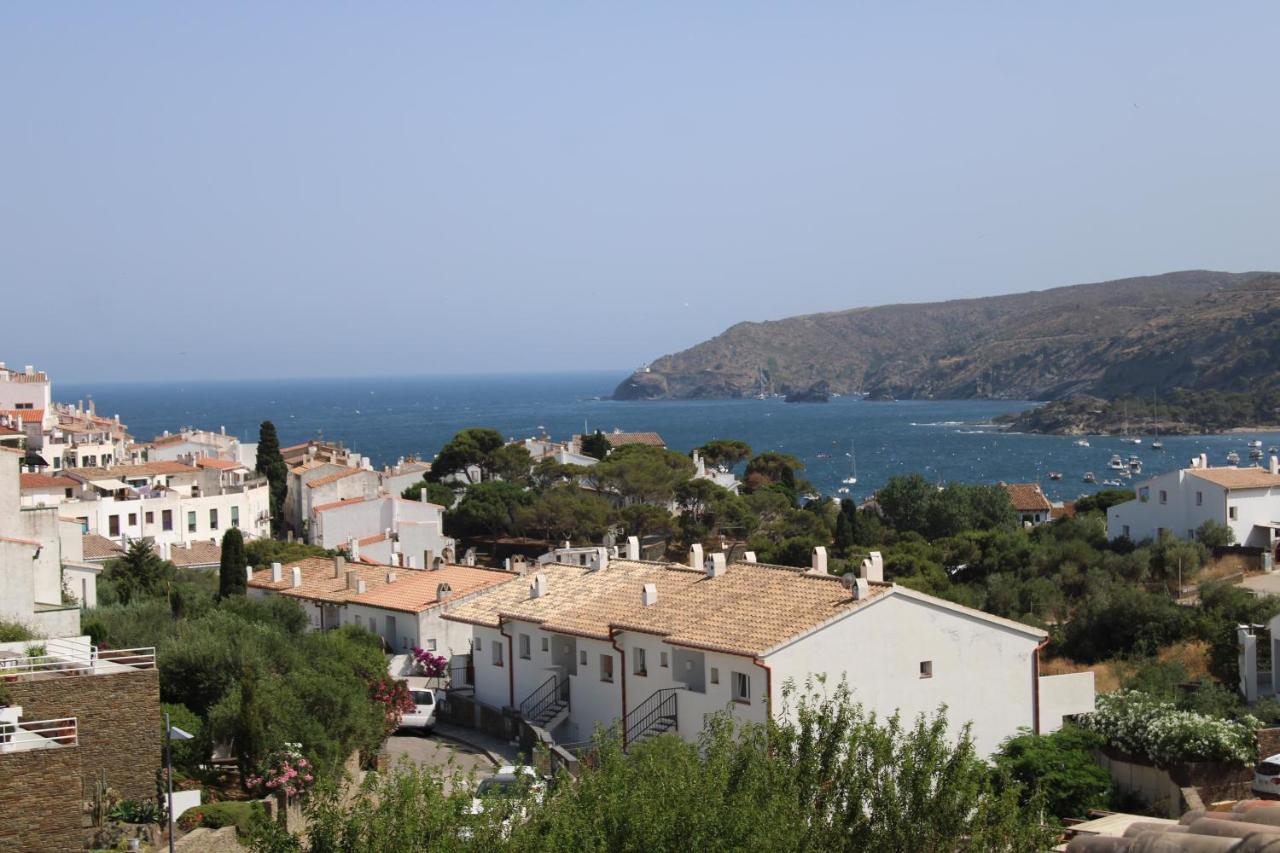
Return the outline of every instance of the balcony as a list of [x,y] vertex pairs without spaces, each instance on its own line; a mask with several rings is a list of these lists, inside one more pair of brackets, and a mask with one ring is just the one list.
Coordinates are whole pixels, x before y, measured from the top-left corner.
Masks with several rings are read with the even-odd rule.
[[78,732],[77,717],[27,721],[10,721],[0,717],[0,754],[45,749],[51,749],[78,745]]
[[0,680],[11,682],[59,679],[63,678],[102,675],[155,668],[155,647],[100,650],[97,646],[73,640],[48,640],[41,643],[29,643],[27,648],[39,648],[42,654],[34,655],[0,651]]

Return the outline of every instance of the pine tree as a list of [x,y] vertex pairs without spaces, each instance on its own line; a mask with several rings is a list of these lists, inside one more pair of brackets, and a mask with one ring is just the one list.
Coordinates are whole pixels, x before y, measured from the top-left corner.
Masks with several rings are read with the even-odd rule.
[[276,429],[272,421],[263,421],[260,427],[256,466],[256,470],[267,478],[269,485],[269,493],[272,533],[279,536],[283,523],[283,506],[286,494],[288,471],[283,458]]
[[222,539],[219,581],[219,598],[225,598],[237,595],[244,595],[246,590],[246,571],[247,561],[243,537],[239,529],[234,527],[227,530]]

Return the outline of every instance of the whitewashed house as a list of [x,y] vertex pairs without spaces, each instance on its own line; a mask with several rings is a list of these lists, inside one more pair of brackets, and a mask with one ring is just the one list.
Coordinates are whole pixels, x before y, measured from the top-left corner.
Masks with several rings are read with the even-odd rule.
[[257,442],[243,442],[234,435],[227,435],[225,427],[220,427],[218,432],[186,427],[175,433],[165,432],[140,448],[146,451],[146,461],[178,461],[195,466],[197,459],[203,458],[235,462],[251,471],[256,468]]
[[[1040,677],[1038,655],[1045,632],[884,582],[880,559],[868,560],[860,579],[827,575],[825,550],[817,549],[811,570],[744,562],[727,565],[721,553],[705,561],[695,545],[688,566],[610,558],[603,548],[589,564],[545,562],[520,582],[497,587],[446,614],[444,619],[472,625],[475,698],[488,705],[512,707],[565,743],[589,739],[596,727],[620,722],[628,740],[667,730],[696,739],[707,714],[723,710],[756,722],[784,712],[783,687],[820,674],[831,684],[845,678],[858,702],[880,714],[929,715],[944,703],[954,724],[970,722],[979,751],[987,755],[1021,728],[1047,732],[1060,728],[1063,715],[1093,709],[1093,676]],[[639,552],[634,539],[628,542],[629,557]]]
[[1207,520],[1227,525],[1233,532],[1237,544],[1275,551],[1280,524],[1280,464],[1273,455],[1267,468],[1209,467],[1205,456],[1193,460],[1192,466],[1153,477],[1138,484],[1135,499],[1111,507],[1107,512],[1108,537],[1113,538],[1126,537],[1134,541],[1157,538],[1163,530],[1181,538],[1194,538],[1196,530]]
[[352,560],[363,558],[377,563],[419,568],[431,568],[425,564],[424,553],[429,552],[452,563],[456,549],[455,541],[443,534],[443,507],[424,501],[412,501],[399,497],[384,494],[369,498],[359,497],[319,505],[312,508],[308,531],[310,542],[329,549],[346,548]]

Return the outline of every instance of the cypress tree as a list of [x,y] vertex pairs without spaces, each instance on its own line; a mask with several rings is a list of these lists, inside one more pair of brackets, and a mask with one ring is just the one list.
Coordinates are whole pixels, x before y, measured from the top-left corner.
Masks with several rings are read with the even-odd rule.
[[269,493],[272,533],[279,536],[283,523],[283,506],[286,494],[288,471],[281,453],[277,430],[270,420],[261,422],[260,429],[256,465],[256,470],[267,478],[269,485]]
[[219,581],[219,598],[225,598],[236,595],[244,595],[246,591],[246,572],[247,560],[243,537],[239,529],[234,527],[227,530],[222,539]]

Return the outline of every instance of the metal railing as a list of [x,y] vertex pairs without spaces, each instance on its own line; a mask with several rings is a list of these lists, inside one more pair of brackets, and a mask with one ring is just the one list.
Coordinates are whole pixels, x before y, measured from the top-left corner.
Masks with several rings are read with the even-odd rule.
[[534,720],[544,711],[560,701],[568,702],[568,679],[563,679],[557,674],[552,674],[545,682],[529,694],[520,704],[520,711],[522,719],[529,721]]
[[24,751],[78,745],[78,730],[77,717],[55,719],[13,722],[0,722],[0,753]]
[[656,691],[625,716],[623,728],[623,744],[624,748],[641,738],[648,729],[661,719],[668,718],[674,722],[678,719],[677,694],[683,688],[664,688]]
[[155,669],[155,647],[99,650],[96,646],[53,640],[35,644],[43,647],[44,654],[0,661],[0,677],[18,677],[40,675],[51,675],[60,677],[103,674],[129,669]]

